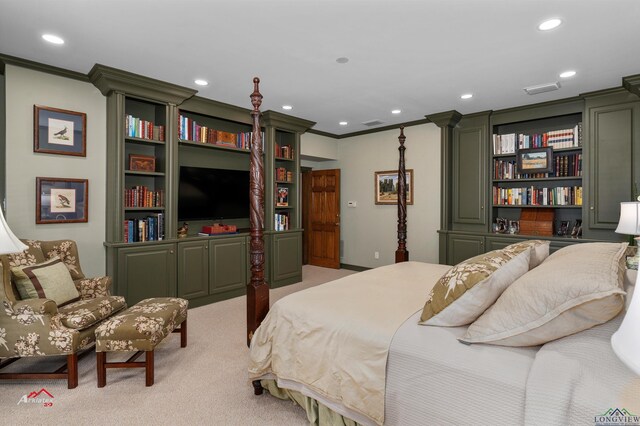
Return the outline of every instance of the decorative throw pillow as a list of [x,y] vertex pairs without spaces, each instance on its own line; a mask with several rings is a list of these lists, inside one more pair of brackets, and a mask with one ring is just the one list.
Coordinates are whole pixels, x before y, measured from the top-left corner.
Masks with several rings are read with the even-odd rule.
[[470,326],[461,341],[467,343],[485,343],[508,346],[528,346],[539,345],[601,324],[615,317],[624,306],[624,291],[621,287],[624,275],[624,253],[628,243],[579,243],[561,249],[547,258],[542,264],[525,274],[503,292],[497,302]]
[[74,284],[69,271],[60,258],[56,257],[42,263],[34,265],[21,267],[15,267],[11,269],[16,286],[22,299],[43,298],[51,299],[59,306],[65,303],[78,299],[80,295]]
[[420,324],[425,325],[448,326],[459,326],[471,323],[493,304],[503,291],[518,278],[529,270],[531,246],[519,246],[512,248],[492,251],[469,259],[451,268],[434,286],[422,312]]
[[73,280],[84,279],[85,276],[80,266],[79,256],[76,242],[72,240],[56,240],[52,241],[41,241],[42,251],[47,259],[51,259],[58,256],[68,268]]
[[514,243],[504,248],[510,250],[511,250],[523,247],[531,247],[532,249],[530,258],[530,262],[529,269],[533,269],[545,260],[549,255],[550,241],[536,240],[527,240],[522,242]]

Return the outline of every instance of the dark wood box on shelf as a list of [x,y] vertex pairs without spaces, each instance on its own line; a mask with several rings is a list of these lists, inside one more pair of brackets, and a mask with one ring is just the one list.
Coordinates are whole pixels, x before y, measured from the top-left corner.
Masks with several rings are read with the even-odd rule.
[[550,208],[549,209],[543,208],[522,208],[520,219],[520,234],[536,236],[553,236],[554,209]]

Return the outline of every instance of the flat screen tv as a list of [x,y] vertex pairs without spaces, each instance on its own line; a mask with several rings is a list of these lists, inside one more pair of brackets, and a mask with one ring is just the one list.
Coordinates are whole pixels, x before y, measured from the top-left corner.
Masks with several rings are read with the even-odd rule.
[[219,220],[243,218],[249,218],[249,171],[181,166],[180,171],[178,194],[178,221],[199,220]]

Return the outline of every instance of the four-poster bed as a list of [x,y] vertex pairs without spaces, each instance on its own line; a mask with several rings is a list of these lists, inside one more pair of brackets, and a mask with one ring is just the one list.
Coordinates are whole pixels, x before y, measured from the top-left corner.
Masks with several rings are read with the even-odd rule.
[[[269,309],[268,288],[263,275],[264,250],[262,240],[264,187],[261,144],[251,144],[251,262],[252,278],[247,293],[247,336],[250,346],[249,376],[258,395],[266,388],[274,396],[295,401],[305,409],[310,422],[316,424],[414,425],[429,424],[543,424],[582,423],[616,405],[639,413],[640,380],[629,379],[628,372],[613,354],[608,339],[618,326],[624,314],[595,327],[537,346],[507,347],[482,344],[463,345],[458,341],[466,338],[470,325],[442,327],[420,325],[423,304],[434,297],[432,290],[453,268],[449,266],[410,261],[406,245],[405,135],[401,127],[398,193],[398,245],[395,264],[351,275],[335,281],[294,293],[278,301]],[[544,262],[530,267],[529,258],[537,253],[533,246],[520,249],[514,259],[524,262],[523,279],[533,272],[544,271],[559,288],[570,270],[546,270]],[[260,94],[256,77],[252,94],[254,138],[259,138]],[[622,286],[619,257],[609,260],[610,279]],[[592,261],[579,251],[588,244],[572,245],[574,264]],[[624,252],[623,244],[605,243],[607,251]],[[627,274],[625,284],[635,282],[635,276]],[[606,364],[606,375],[597,371]],[[593,383],[603,384],[594,390]]]

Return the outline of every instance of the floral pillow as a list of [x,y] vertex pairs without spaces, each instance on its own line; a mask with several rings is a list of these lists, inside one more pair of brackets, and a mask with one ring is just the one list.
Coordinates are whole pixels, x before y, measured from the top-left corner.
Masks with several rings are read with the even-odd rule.
[[420,324],[425,325],[448,326],[459,326],[469,324],[476,320],[485,310],[495,302],[503,291],[518,278],[529,270],[531,247],[527,245],[519,245],[513,247],[492,251],[469,259],[451,268],[434,286],[421,315]]

